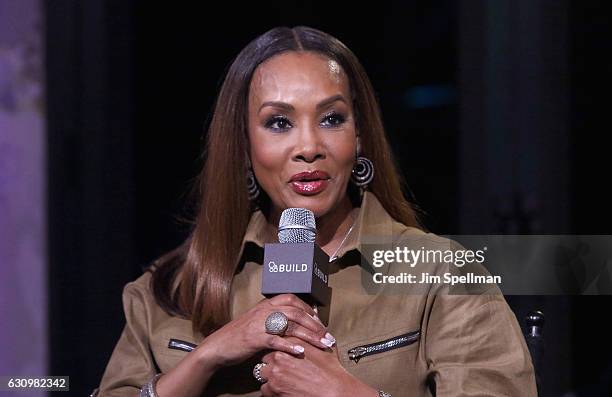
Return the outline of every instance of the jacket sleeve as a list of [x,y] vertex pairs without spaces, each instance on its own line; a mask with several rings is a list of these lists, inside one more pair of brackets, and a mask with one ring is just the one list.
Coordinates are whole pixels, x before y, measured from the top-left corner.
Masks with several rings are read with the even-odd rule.
[[97,396],[101,397],[114,396],[126,396],[133,397],[137,394],[141,386],[149,380],[156,372],[156,368],[149,345],[147,314],[143,292],[135,283],[128,283],[124,288],[122,297],[126,323],[118,342],[115,347],[102,378]]
[[537,396],[534,371],[530,356],[521,330],[514,314],[501,294],[488,294],[486,295],[438,295],[434,297],[427,326],[426,343],[426,353],[428,360],[428,379],[434,383],[437,397],[456,396]]

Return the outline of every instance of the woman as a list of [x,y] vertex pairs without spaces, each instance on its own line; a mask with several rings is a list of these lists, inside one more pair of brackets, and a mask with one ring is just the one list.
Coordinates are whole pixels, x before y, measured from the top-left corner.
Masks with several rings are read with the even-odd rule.
[[[367,77],[355,56],[338,40],[313,28],[273,28],[246,46],[232,63],[219,94],[208,134],[206,162],[200,178],[201,203],[193,232],[183,246],[157,261],[150,271],[125,287],[123,297],[127,323],[101,381],[99,396],[158,395],[163,396],[236,395],[322,396],[451,395],[536,395],[532,364],[516,319],[500,294],[451,296],[436,293],[394,294],[367,291],[361,278],[376,270],[360,259],[365,255],[364,239],[370,235],[392,243],[414,239],[421,245],[442,247],[449,242],[421,230],[412,207],[402,196],[400,181],[386,140],[375,95]],[[275,241],[280,212],[289,207],[308,208],[316,216],[318,245],[330,256],[329,281],[333,293],[326,327],[317,315],[317,310],[289,293],[266,299],[261,294],[262,244]],[[266,320],[275,315],[288,322],[276,330]]]

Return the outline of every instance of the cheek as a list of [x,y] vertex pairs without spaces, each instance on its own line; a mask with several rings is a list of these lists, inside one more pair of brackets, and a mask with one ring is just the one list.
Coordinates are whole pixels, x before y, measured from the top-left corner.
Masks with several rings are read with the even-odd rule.
[[335,161],[338,166],[342,169],[346,171],[350,174],[356,159],[356,141],[352,140],[348,142],[345,140],[334,143],[335,151]]
[[283,158],[283,152],[280,148],[279,145],[269,140],[258,140],[256,138],[251,141],[251,159],[254,169],[273,170],[277,169],[282,166]]
[[250,140],[250,154],[252,166],[257,180],[261,186],[268,194],[273,195],[278,186],[279,181],[282,177],[283,168],[286,162],[286,151],[282,141],[275,140],[255,130],[249,134]]

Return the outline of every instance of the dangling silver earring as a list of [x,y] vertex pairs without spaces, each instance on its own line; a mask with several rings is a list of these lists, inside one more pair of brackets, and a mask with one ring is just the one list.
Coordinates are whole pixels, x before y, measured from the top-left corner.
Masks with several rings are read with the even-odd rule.
[[374,174],[374,166],[372,162],[367,158],[360,155],[357,159],[352,171],[351,179],[354,184],[362,189],[366,189],[368,184],[373,180]]
[[250,201],[253,201],[257,199],[260,193],[259,185],[258,184],[255,177],[254,173],[250,167],[249,167],[247,171],[247,185],[248,197]]

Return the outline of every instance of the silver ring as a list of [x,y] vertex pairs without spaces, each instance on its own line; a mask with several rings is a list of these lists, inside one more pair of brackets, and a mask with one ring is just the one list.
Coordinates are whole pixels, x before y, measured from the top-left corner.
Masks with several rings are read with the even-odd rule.
[[257,381],[258,381],[261,383],[265,383],[266,381],[261,375],[261,371],[265,365],[268,365],[265,363],[259,363],[255,365],[253,371],[253,375]]
[[268,334],[283,336],[288,326],[288,318],[284,313],[280,312],[273,312],[266,318],[265,323],[265,329]]

